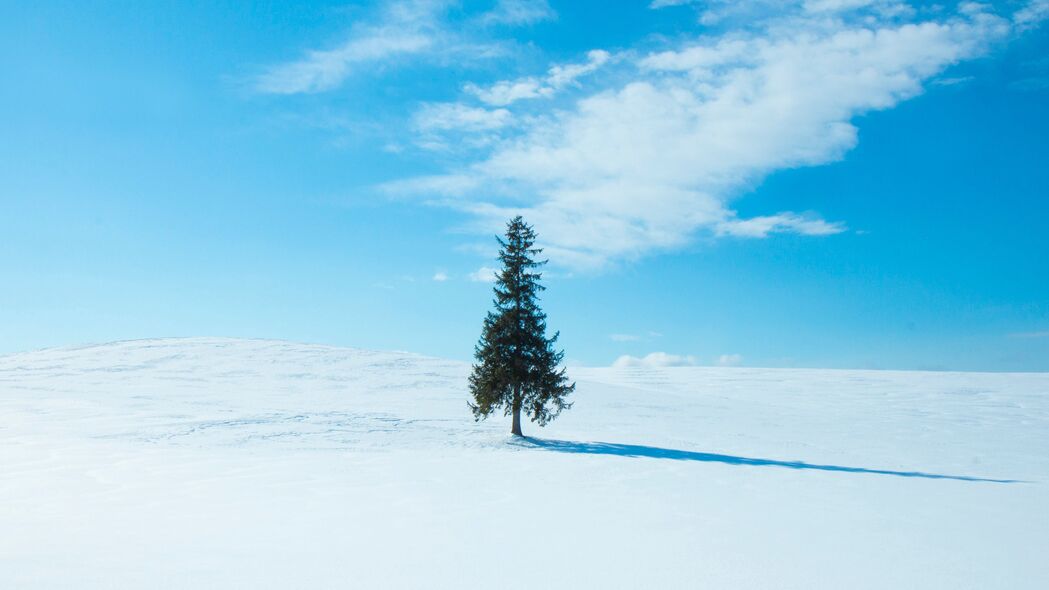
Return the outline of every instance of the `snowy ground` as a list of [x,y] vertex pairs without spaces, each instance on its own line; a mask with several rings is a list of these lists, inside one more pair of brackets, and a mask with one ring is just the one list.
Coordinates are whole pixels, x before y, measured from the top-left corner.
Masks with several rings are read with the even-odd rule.
[[1049,374],[992,374],[697,368],[647,369],[576,369],[576,407],[547,429],[525,428],[542,439],[513,442],[505,418],[475,425],[466,406],[467,365],[411,355],[265,341],[173,338],[0,356],[0,588],[550,588],[1049,588]]

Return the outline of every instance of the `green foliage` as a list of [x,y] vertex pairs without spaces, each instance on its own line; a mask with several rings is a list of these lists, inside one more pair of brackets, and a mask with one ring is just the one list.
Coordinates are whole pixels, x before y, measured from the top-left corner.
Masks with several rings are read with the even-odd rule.
[[553,348],[559,334],[546,338],[546,316],[538,306],[538,294],[545,289],[540,283],[541,273],[536,270],[547,262],[534,260],[542,250],[534,247],[535,232],[519,215],[508,223],[505,241],[500,239],[500,261],[504,264],[495,284],[494,310],[489,312],[484,321],[482,335],[475,349],[476,364],[470,377],[470,389],[474,401],[469,404],[476,420],[485,419],[496,410],[503,409],[505,415],[515,414],[515,428],[517,416],[521,410],[542,427],[572,405],[565,399],[575,388],[575,384],[569,382],[564,369],[559,367],[564,353]]

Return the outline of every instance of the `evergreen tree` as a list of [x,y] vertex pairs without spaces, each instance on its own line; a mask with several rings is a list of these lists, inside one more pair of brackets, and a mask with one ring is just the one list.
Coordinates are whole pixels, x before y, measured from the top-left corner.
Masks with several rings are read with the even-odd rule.
[[565,399],[575,388],[575,384],[569,382],[564,369],[559,367],[564,353],[553,348],[559,334],[546,338],[546,316],[538,306],[538,293],[545,289],[540,283],[541,273],[534,270],[547,262],[533,259],[543,250],[534,247],[535,233],[520,215],[508,223],[505,241],[498,238],[500,249],[499,258],[504,266],[496,279],[494,310],[489,312],[484,322],[482,335],[475,349],[476,363],[469,380],[473,402],[469,404],[476,420],[485,419],[496,410],[502,408],[505,415],[512,415],[512,434],[522,436],[520,417],[522,410],[542,427],[572,405]]

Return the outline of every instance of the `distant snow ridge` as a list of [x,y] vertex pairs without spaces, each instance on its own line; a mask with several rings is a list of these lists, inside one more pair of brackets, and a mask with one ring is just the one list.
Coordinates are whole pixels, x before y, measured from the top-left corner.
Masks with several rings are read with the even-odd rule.
[[[543,431],[527,423],[525,441],[510,441],[507,420],[473,421],[467,408],[469,364],[413,355],[264,340],[189,338],[133,341],[0,355],[0,588],[423,587],[681,588],[703,586],[729,588],[1043,588],[1049,571],[1049,375],[683,367],[629,364],[569,371],[578,384],[575,409]],[[506,555],[546,555],[553,541],[557,549],[540,568],[506,568]]]
[[416,420],[395,415],[413,400],[402,394],[409,391],[425,400],[431,396],[451,393],[463,379],[468,365],[406,353],[384,352],[267,340],[243,340],[223,338],[180,338],[127,341],[110,344],[56,349],[0,357],[0,386],[51,393],[66,399],[77,399],[77,407],[94,409],[95,436],[190,445],[228,445],[255,442],[276,442],[336,448],[359,444],[363,435],[385,432],[392,433],[410,423],[417,429],[438,427],[443,418]]

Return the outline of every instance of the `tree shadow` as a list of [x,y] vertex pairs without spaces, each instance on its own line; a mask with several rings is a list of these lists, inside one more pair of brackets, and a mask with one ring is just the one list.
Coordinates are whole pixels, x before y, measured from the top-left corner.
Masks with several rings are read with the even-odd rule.
[[997,483],[1028,483],[1021,480],[1005,479],[995,479],[958,475],[939,474],[914,471],[900,471],[832,465],[815,464],[798,461],[788,461],[679,450],[649,446],[599,442],[582,442],[524,437],[523,442],[517,445],[564,453],[607,455],[626,457],[662,459],[682,461],[693,461],[748,466],[775,467],[804,470],[885,475],[901,477]]

